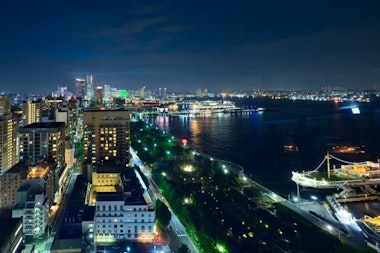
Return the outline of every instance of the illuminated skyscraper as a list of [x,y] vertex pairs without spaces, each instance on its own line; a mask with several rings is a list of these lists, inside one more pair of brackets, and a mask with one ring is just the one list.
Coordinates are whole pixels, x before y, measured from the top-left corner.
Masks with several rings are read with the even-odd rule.
[[58,97],[62,97],[63,98],[67,96],[67,86],[58,86],[57,95]]
[[27,126],[25,125],[31,124],[37,122],[41,122],[42,120],[42,104],[43,104],[41,100],[37,101],[24,101],[22,107],[22,126]]
[[96,89],[96,103],[99,105],[103,104],[103,90],[102,86],[97,86]]
[[76,78],[75,82],[76,88],[76,92],[77,96],[82,97],[84,97],[85,93],[86,83],[85,79],[77,78]]
[[2,115],[6,115],[10,114],[11,108],[11,104],[8,96],[4,95],[0,95],[0,116]]
[[112,101],[112,93],[111,86],[109,85],[104,85],[103,100],[103,102],[107,108],[109,108]]
[[122,109],[117,110],[88,110],[83,112],[84,136],[84,159],[93,163],[98,163],[107,160],[117,160],[125,164],[129,164],[129,159],[130,113],[128,110]]
[[92,75],[88,75],[86,78],[86,88],[85,103],[85,107],[87,107],[91,105],[95,102],[95,93],[93,85],[93,77]]
[[9,115],[0,116],[0,176],[15,165],[18,161],[17,131],[18,127],[16,118]]

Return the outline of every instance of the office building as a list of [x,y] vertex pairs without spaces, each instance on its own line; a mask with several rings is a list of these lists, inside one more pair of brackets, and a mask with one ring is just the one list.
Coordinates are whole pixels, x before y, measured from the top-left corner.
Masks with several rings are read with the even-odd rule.
[[129,164],[129,150],[130,112],[124,109],[112,110],[96,110],[87,110],[83,112],[84,135],[83,133],[84,141],[84,159],[93,163],[96,163],[109,160],[116,160],[123,164]]
[[88,75],[86,78],[86,87],[85,102],[84,106],[87,107],[88,107],[92,106],[95,102],[95,93],[93,85],[93,77],[92,75]]
[[84,97],[85,93],[86,84],[86,80],[81,78],[77,78],[75,79],[76,91],[76,95],[79,97]]
[[142,196],[139,198],[129,198],[121,192],[102,192],[97,194],[96,198],[96,202],[94,226],[94,235],[96,244],[112,240],[116,241],[121,240],[153,240],[155,236],[155,209],[146,202]]
[[[136,174],[137,172],[131,168],[126,168],[122,166],[113,166],[108,163],[96,165],[95,166],[92,176],[91,196],[95,196],[96,200],[95,202],[94,235],[95,243],[100,244],[109,240],[114,241],[124,240],[131,241],[137,240],[140,241],[147,240],[152,241],[155,237],[155,209],[153,205],[152,200],[149,195],[144,189]],[[96,194],[93,193],[95,190]]]

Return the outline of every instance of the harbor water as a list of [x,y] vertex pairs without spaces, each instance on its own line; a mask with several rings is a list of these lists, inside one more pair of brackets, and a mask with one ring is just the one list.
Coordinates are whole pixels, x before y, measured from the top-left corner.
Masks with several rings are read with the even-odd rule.
[[[179,139],[185,138],[190,146],[213,157],[237,163],[243,167],[246,175],[270,189],[285,197],[296,193],[296,185],[291,180],[291,171],[306,171],[315,169],[323,159],[326,152],[336,147],[353,147],[357,148],[355,152],[333,154],[341,159],[353,162],[357,162],[369,160],[375,161],[380,158],[380,105],[372,103],[344,103],[305,101],[277,100],[263,99],[265,100],[242,100],[236,101],[236,105],[241,106],[257,105],[265,108],[265,112],[231,113],[217,113],[195,117],[162,115],[151,117],[150,121]],[[358,216],[367,212],[380,214],[379,210],[373,203],[353,204]],[[353,114],[351,109],[355,107],[359,108],[361,114]],[[320,170],[326,170],[326,166],[322,166]],[[338,168],[340,164],[335,164]]]

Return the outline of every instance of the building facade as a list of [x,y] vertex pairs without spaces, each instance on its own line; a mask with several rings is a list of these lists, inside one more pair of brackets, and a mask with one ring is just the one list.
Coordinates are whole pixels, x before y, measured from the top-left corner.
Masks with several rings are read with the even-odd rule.
[[46,122],[42,123],[36,123],[30,124],[19,129],[20,158],[21,160],[25,160],[29,164],[37,164],[39,160],[53,161],[62,166],[64,165],[65,143],[65,123],[61,122]]
[[23,235],[36,238],[44,236],[46,228],[48,224],[48,202],[46,197],[44,193],[30,193],[25,203],[23,211]]
[[83,112],[84,138],[84,157],[85,161],[90,161],[93,163],[97,163],[109,160],[117,160],[121,163],[128,164],[129,162],[130,115],[130,111],[123,109],[117,110],[87,110]]
[[20,163],[18,163],[11,168],[3,174],[0,178],[0,209],[9,209],[14,207],[17,203],[17,197],[16,199],[17,192],[22,182],[26,178],[27,172],[27,165]]
[[0,118],[0,176],[13,166],[18,162],[18,140],[17,135],[18,127],[18,123],[16,119],[10,115],[2,115]]
[[98,193],[96,199],[96,205],[94,223],[94,237],[96,243],[124,240],[137,240],[139,241],[148,240],[152,241],[155,237],[155,211],[153,207],[148,205],[142,198],[141,201],[135,202],[129,202],[127,198],[121,193]]
[[11,111],[11,103],[9,97],[5,95],[0,95],[0,116],[3,115],[9,115]]
[[37,100],[39,101],[24,101],[22,105],[22,126],[27,126],[25,125],[31,124],[37,122],[41,122],[42,120],[42,108],[43,104],[42,100]]
[[53,172],[54,176],[54,191],[58,191],[62,188],[64,180],[60,178],[66,166],[65,163],[65,123],[61,122],[50,122],[48,123],[44,122],[42,123],[33,123],[19,129],[20,160],[24,161],[27,165],[40,165],[46,163],[50,165],[56,165]]

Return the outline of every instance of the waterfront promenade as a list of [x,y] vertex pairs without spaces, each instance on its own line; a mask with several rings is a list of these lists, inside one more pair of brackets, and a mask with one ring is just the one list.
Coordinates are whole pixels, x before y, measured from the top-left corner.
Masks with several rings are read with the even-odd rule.
[[[283,198],[265,187],[251,180],[245,175],[242,167],[236,164],[211,157],[196,150],[186,145],[155,126],[145,122],[136,122],[132,128],[131,133],[135,131],[139,134],[131,135],[131,145],[143,162],[149,169],[150,174],[159,188],[159,194],[163,196],[186,229],[188,234],[200,252],[247,252],[251,249],[268,252],[283,252],[304,249],[315,248],[316,252],[339,252],[341,248],[355,252],[356,247],[347,246],[341,243],[342,233],[335,230],[334,226],[323,220],[314,217],[295,203]],[[314,242],[313,239],[317,236],[329,243],[329,247]],[[318,225],[321,230],[317,229],[312,224]],[[206,241],[209,246],[205,249]],[[221,251],[224,247],[228,251]]]

